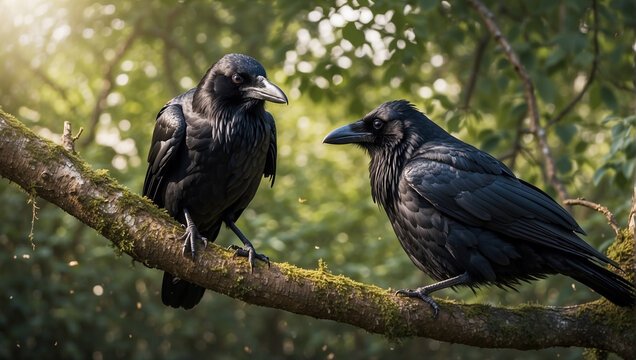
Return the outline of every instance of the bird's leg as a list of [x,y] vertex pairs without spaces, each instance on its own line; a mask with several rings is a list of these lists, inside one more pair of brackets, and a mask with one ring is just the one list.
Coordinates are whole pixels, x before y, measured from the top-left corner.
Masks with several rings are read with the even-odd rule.
[[437,304],[429,294],[435,291],[446,288],[469,283],[470,281],[470,275],[466,272],[458,276],[432,284],[427,286],[421,287],[415,290],[400,290],[396,291],[395,295],[401,294],[410,297],[415,297],[420,299],[429,304],[433,309],[434,313],[434,317],[437,317],[439,310],[439,308]]
[[195,257],[195,244],[196,240],[200,239],[204,244],[204,248],[207,247],[208,239],[205,237],[201,236],[189,213],[187,209],[184,209],[184,214],[186,221],[185,232],[179,239],[184,241],[183,248],[183,253],[185,256],[189,247],[191,254],[192,261]]
[[235,245],[231,245],[227,248],[230,249],[235,250],[234,257],[238,256],[247,257],[249,262],[251,272],[253,272],[254,262],[254,258],[258,259],[267,263],[269,268],[270,264],[268,257],[262,254],[256,253],[255,249],[251,243],[247,238],[238,228],[233,221],[229,220],[225,220],[227,225],[237,236],[240,239],[244,246],[242,247]]

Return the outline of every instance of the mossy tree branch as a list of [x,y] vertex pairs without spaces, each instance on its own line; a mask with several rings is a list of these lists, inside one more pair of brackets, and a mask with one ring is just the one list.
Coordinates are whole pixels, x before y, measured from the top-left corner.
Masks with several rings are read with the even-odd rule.
[[[438,318],[432,319],[430,307],[417,300],[393,296],[391,291],[356,282],[341,275],[333,275],[324,267],[314,270],[301,269],[285,263],[272,263],[271,269],[258,262],[252,275],[245,259],[232,259],[232,252],[212,244],[193,261],[181,255],[181,245],[177,238],[182,232],[180,225],[150,202],[118,184],[103,171],[94,171],[76,155],[49,141],[39,137],[10,115],[0,112],[0,175],[14,182],[30,193],[46,199],[97,231],[134,259],[151,267],[162,269],[212,290],[253,304],[286,310],[294,313],[341,322],[390,337],[426,337],[442,341],[494,348],[538,349],[556,346],[575,346],[607,350],[628,358],[634,358],[636,348],[633,310],[616,307],[604,300],[568,307],[548,307],[528,305],[512,308],[494,307],[483,305],[468,305],[437,299],[441,309]],[[633,261],[633,238],[623,231],[614,247],[617,260]]]

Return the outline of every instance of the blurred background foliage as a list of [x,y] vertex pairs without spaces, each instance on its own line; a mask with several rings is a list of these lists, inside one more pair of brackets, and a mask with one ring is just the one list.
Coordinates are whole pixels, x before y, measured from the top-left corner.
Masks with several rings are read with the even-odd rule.
[[[276,184],[272,190],[264,185],[238,223],[259,250],[274,259],[313,269],[321,257],[333,272],[387,288],[413,288],[431,282],[406,258],[381,210],[370,199],[366,154],[353,147],[324,146],[320,141],[330,129],[358,119],[384,101],[405,98],[458,137],[504,159],[518,175],[555,195],[542,176],[542,160],[528,126],[521,82],[473,10],[461,1],[271,1],[59,0],[0,0],[0,105],[40,135],[59,141],[65,119],[86,130],[77,143],[79,155],[95,168],[103,168],[128,187],[140,193],[146,166],[145,159],[156,113],[168,99],[196,85],[207,68],[225,53],[240,52],[256,57],[290,98],[289,106],[267,105],[277,120],[279,153]],[[135,359],[210,357],[215,359],[352,358],[424,357],[439,359],[580,358],[582,349],[552,349],[536,352],[479,349],[423,339],[392,341],[349,326],[253,306],[208,291],[200,305],[190,312],[163,307],[159,298],[161,273],[115,255],[107,240],[56,207],[36,198],[37,216],[30,241],[33,206],[30,197],[5,180],[0,181],[0,239],[2,276],[0,280],[0,358]],[[572,197],[583,196],[610,208],[624,227],[631,196],[630,185],[634,170],[634,1],[625,0],[598,1],[596,13],[590,1],[572,0],[511,2],[485,1],[534,80],[541,116],[561,177]],[[497,305],[514,305],[527,302],[567,306],[596,298],[586,287],[562,276],[520,286],[518,293],[495,289],[444,291],[436,296]],[[602,215],[583,208],[572,209],[588,235],[585,240],[604,251],[614,236]],[[585,88],[582,99],[561,119],[551,121]],[[216,242],[224,246],[238,242],[230,232],[223,230]]]

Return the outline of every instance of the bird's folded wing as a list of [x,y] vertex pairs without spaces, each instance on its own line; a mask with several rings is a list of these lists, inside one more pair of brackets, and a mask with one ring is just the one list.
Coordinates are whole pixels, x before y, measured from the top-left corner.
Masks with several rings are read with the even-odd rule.
[[162,200],[156,198],[162,185],[166,171],[179,148],[183,144],[185,137],[186,122],[181,105],[177,104],[163,106],[157,117],[148,158],[149,164],[143,188],[143,194],[151,199],[156,203]]
[[433,159],[421,155],[407,164],[402,176],[409,186],[441,212],[466,225],[480,227],[513,239],[534,243],[580,256],[593,258],[604,263],[616,264],[597,251],[577,236],[573,231],[582,231],[570,214],[547,195],[537,188],[512,176],[503,164],[499,174],[492,165],[486,169],[465,153],[459,152],[448,156],[452,161],[437,156]]
[[270,177],[271,181],[271,186],[273,186],[275,178],[276,169],[277,151],[277,138],[275,122],[273,116],[269,113],[267,113],[267,122],[270,127],[270,141],[265,164],[264,173],[264,177]]

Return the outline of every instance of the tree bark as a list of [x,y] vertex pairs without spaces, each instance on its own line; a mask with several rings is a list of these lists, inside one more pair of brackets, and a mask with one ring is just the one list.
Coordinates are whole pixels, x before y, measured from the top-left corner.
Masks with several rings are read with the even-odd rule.
[[[316,270],[306,270],[284,263],[272,263],[270,269],[258,261],[252,275],[245,258],[232,259],[232,252],[213,244],[200,251],[195,261],[181,255],[181,243],[176,239],[183,231],[177,222],[145,198],[140,197],[116,182],[103,170],[93,170],[76,155],[49,141],[39,137],[14,118],[0,111],[0,175],[16,183],[29,193],[46,199],[97,231],[134,259],[146,265],[170,272],[186,280],[248,303],[280,309],[317,318],[338,321],[393,338],[418,336],[449,342],[492,348],[538,349],[556,346],[574,346],[600,349],[616,353],[625,358],[635,358],[636,347],[633,309],[619,308],[603,299],[590,303],[566,307],[546,307],[535,305],[525,305],[509,308],[465,304],[439,299],[440,313],[434,320],[430,307],[418,300],[394,296],[391,291],[356,282],[344,276],[332,274],[323,266]],[[627,269],[633,270],[633,238],[624,230],[615,243],[613,257]]]

